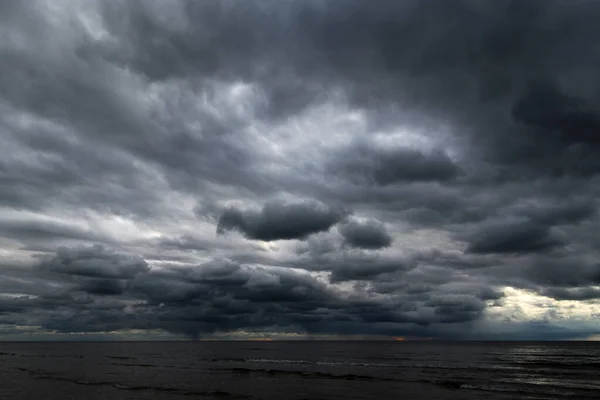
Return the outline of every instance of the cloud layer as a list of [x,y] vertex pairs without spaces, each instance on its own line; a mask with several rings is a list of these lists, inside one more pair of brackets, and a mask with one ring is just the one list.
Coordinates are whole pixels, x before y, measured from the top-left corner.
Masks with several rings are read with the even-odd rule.
[[70,4],[41,0],[0,3],[0,185],[0,324],[4,333],[28,325],[41,335],[142,330],[195,337],[224,333],[247,332],[312,335],[372,335],[452,338],[545,337],[582,338],[598,333],[600,306],[599,216],[596,212],[600,195],[600,97],[598,75],[600,56],[592,38],[600,34],[600,7],[589,1],[538,0],[462,1],[316,1],[92,1]]

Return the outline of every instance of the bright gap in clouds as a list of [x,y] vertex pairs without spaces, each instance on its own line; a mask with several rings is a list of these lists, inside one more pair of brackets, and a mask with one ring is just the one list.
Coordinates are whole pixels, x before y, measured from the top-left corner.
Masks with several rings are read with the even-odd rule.
[[[509,324],[513,323],[536,322],[559,326],[564,328],[579,329],[586,331],[600,330],[600,300],[595,299],[586,301],[558,300],[538,294],[532,291],[510,287],[501,288],[505,296],[499,304],[487,309],[487,313],[492,320]],[[581,340],[587,340],[595,336],[584,335],[577,338]],[[600,286],[592,287],[592,289],[599,290]]]

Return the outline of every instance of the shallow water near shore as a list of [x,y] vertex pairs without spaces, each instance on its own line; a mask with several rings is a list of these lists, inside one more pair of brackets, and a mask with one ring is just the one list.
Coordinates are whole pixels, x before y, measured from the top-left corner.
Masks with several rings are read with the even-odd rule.
[[194,342],[0,342],[0,367],[2,379],[0,398],[21,399],[155,399],[197,398],[202,399],[431,399],[517,399],[600,398],[600,342],[345,342],[300,341],[280,342],[226,342],[198,341]]

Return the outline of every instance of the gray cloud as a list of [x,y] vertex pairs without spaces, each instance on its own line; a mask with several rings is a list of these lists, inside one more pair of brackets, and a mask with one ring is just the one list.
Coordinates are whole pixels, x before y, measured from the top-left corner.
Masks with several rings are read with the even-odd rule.
[[576,224],[592,217],[596,211],[596,207],[593,201],[587,200],[578,200],[574,199],[560,204],[552,204],[548,205],[538,204],[530,204],[518,209],[516,214],[526,216],[539,223],[550,225]]
[[557,135],[567,143],[583,143],[596,144],[598,140],[598,132],[600,128],[600,118],[586,103],[585,99],[562,94],[553,82],[534,82],[527,90],[521,98],[517,100],[512,111],[513,118],[519,122],[541,128]]
[[356,281],[366,281],[374,279],[384,274],[392,274],[396,272],[411,268],[413,266],[411,262],[406,260],[379,260],[375,259],[357,260],[349,260],[341,259],[338,264],[332,266],[331,282]]
[[[61,274],[54,273],[46,277],[62,284],[62,290],[42,291],[35,297],[0,298],[1,320],[6,321],[36,316],[43,327],[61,332],[97,332],[106,329],[160,329],[193,336],[243,328],[266,328],[291,326],[304,332],[319,333],[340,333],[349,328],[363,333],[390,334],[395,331],[431,333],[431,327],[441,324],[478,320],[483,309],[483,300],[500,296],[488,290],[479,295],[450,295],[442,293],[433,294],[429,289],[412,294],[373,298],[367,295],[350,296],[305,272],[283,268],[253,267],[242,265],[226,260],[214,260],[192,267],[155,270],[133,268],[133,277],[131,258],[96,247],[60,250],[56,257],[62,259],[68,258],[81,265],[88,261],[95,272],[78,268],[63,269]],[[407,268],[407,264],[387,268],[383,261],[380,267],[364,260],[364,273],[351,266],[347,279],[368,279],[379,274]],[[366,272],[369,265],[376,271]],[[104,261],[99,267],[98,258]]]
[[83,291],[95,295],[119,295],[124,293],[126,289],[127,284],[127,280],[105,279],[92,278],[83,281],[79,287]]
[[381,222],[372,220],[366,221],[350,221],[342,225],[338,228],[341,234],[344,238],[345,243],[353,247],[365,249],[378,249],[390,246],[392,243],[392,238],[387,232],[385,227]]
[[326,231],[345,217],[347,213],[343,210],[315,202],[291,203],[269,202],[259,211],[243,211],[233,207],[225,209],[219,218],[217,232],[221,234],[233,230],[239,231],[250,239],[268,241],[278,240],[301,239],[319,232]]
[[353,180],[366,184],[387,185],[411,181],[447,181],[453,179],[461,172],[447,154],[440,150],[426,151],[407,148],[387,149],[378,149],[371,146],[358,146],[343,153],[340,158],[332,168],[336,170],[343,170]]
[[[471,338],[477,331],[497,339],[496,332],[516,332],[514,338],[568,337],[593,326],[592,301],[597,298],[599,245],[597,204],[600,197],[598,54],[593,38],[600,34],[600,8],[594,2],[550,0],[474,2],[470,1],[380,1],[376,6],[360,0],[283,2],[193,1],[120,2],[93,0],[74,8],[34,0],[0,5],[0,141],[0,254],[0,324],[33,326],[60,332],[102,332],[125,329],[160,329],[193,336],[240,329],[312,333],[409,334],[449,338]],[[554,298],[556,315],[542,332],[535,323],[537,313],[515,309],[522,291]],[[568,318],[588,328],[559,328]]]
[[18,239],[26,241],[37,241],[45,239],[74,239],[96,241],[109,240],[102,235],[88,229],[82,228],[77,226],[59,222],[48,221],[22,220],[14,220],[0,221],[1,235],[8,238]]
[[130,279],[134,277],[138,274],[147,272],[149,267],[143,258],[123,255],[109,251],[100,245],[91,247],[85,247],[73,249],[67,248],[60,248],[55,257],[46,262],[43,262],[40,267],[53,272],[81,276],[99,278],[126,279]]
[[467,251],[473,253],[524,253],[544,251],[552,249],[566,244],[566,239],[564,235],[548,226],[525,220],[505,221],[498,223],[483,224],[473,234],[468,246]]
[[567,256],[552,259],[544,258],[534,261],[526,270],[526,276],[538,284],[561,287],[567,287],[575,288],[579,286],[584,288],[588,285],[594,285],[600,282],[600,264],[591,260],[579,257]]
[[557,288],[554,287],[545,289],[542,293],[548,296],[556,299],[577,300],[587,300],[600,298],[600,290],[593,288],[586,287],[580,288],[571,289],[567,288]]

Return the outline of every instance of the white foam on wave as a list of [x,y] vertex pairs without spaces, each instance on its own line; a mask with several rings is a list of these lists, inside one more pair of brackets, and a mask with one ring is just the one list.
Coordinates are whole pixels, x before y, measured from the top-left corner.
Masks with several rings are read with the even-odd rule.
[[297,360],[275,359],[249,359],[245,362],[256,363],[267,363],[290,364],[309,364],[313,365],[334,366],[362,367],[403,367],[403,365],[396,364],[376,363],[364,363],[346,362],[324,361]]

